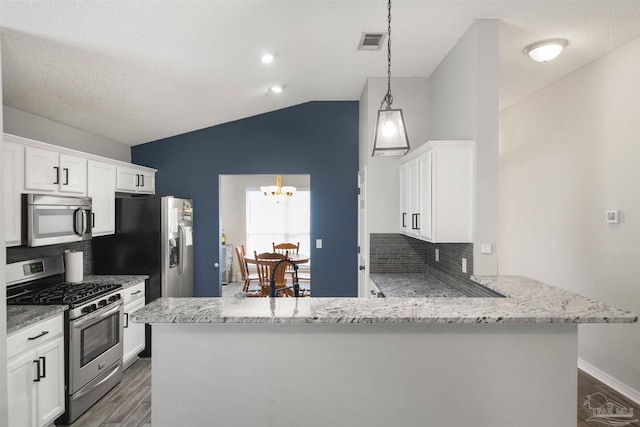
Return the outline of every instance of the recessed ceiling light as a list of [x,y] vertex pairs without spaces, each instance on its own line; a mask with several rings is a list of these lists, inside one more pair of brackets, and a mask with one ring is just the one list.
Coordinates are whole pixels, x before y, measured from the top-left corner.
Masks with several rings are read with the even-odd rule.
[[274,85],[269,88],[269,90],[270,92],[278,94],[282,93],[286,86],[287,85]]
[[258,57],[258,60],[264,64],[268,64],[272,63],[275,59],[276,55],[275,53],[267,52],[262,54]]
[[548,39],[533,43],[525,48],[524,52],[537,62],[546,62],[555,59],[563,50],[568,45],[568,41],[564,39]]

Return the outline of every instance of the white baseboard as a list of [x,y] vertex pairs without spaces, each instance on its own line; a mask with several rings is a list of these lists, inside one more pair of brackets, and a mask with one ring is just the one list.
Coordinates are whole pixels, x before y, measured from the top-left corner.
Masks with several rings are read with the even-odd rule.
[[596,367],[592,365],[580,358],[578,358],[578,368],[589,374],[608,386],[637,403],[640,404],[640,391],[634,389],[625,384]]

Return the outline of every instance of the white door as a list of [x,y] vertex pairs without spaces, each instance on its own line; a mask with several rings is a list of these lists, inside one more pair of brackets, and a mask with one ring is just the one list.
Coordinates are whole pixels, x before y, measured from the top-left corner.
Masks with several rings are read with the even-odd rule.
[[60,337],[38,348],[37,352],[38,358],[41,362],[42,366],[42,377],[37,386],[37,425],[42,426],[50,424],[63,413],[65,409],[64,361],[64,338]]
[[358,201],[358,269],[358,297],[367,297],[368,281],[369,275],[367,270],[369,261],[369,239],[367,223],[366,206],[367,172],[367,167],[365,164],[364,170],[358,173],[358,186],[359,190]]
[[7,369],[8,379],[8,405],[9,425],[13,427],[32,427],[35,423],[35,414],[36,410],[35,401],[36,373],[35,366],[38,362],[35,351],[30,351],[18,356],[9,361]]
[[79,157],[61,154],[59,156],[60,169],[59,186],[59,192],[76,193],[84,194],[86,190],[87,164],[87,160]]
[[7,246],[19,246],[21,242],[21,195],[24,184],[24,149],[22,146],[8,142],[4,142],[3,149],[3,163],[2,174],[3,196],[5,235],[5,241]]
[[124,167],[117,167],[117,182],[116,186],[118,190],[130,192],[137,192],[140,185],[140,176],[138,170]]
[[420,195],[419,193],[420,205],[419,209],[420,215],[420,224],[419,235],[423,238],[430,241],[433,239],[433,184],[432,180],[433,172],[433,163],[432,150],[419,157],[419,183]]

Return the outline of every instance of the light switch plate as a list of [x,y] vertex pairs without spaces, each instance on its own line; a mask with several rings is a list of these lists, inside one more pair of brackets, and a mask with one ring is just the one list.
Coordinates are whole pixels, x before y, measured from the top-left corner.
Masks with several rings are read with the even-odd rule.
[[435,250],[435,261],[438,262],[439,262],[439,250],[437,247]]
[[619,224],[620,221],[619,210],[606,210],[606,222],[609,223],[615,224]]
[[316,247],[317,249],[321,249],[322,247],[322,239],[316,239]]
[[466,258],[462,258],[462,271],[463,273],[467,273],[467,260]]
[[481,244],[480,247],[480,252],[483,254],[491,254],[492,252],[492,244]]

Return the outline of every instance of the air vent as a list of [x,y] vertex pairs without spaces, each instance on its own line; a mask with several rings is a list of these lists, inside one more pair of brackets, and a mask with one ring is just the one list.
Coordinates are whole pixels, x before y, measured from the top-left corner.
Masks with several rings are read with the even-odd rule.
[[366,32],[363,33],[359,43],[358,50],[380,50],[385,37],[387,33],[374,33]]

